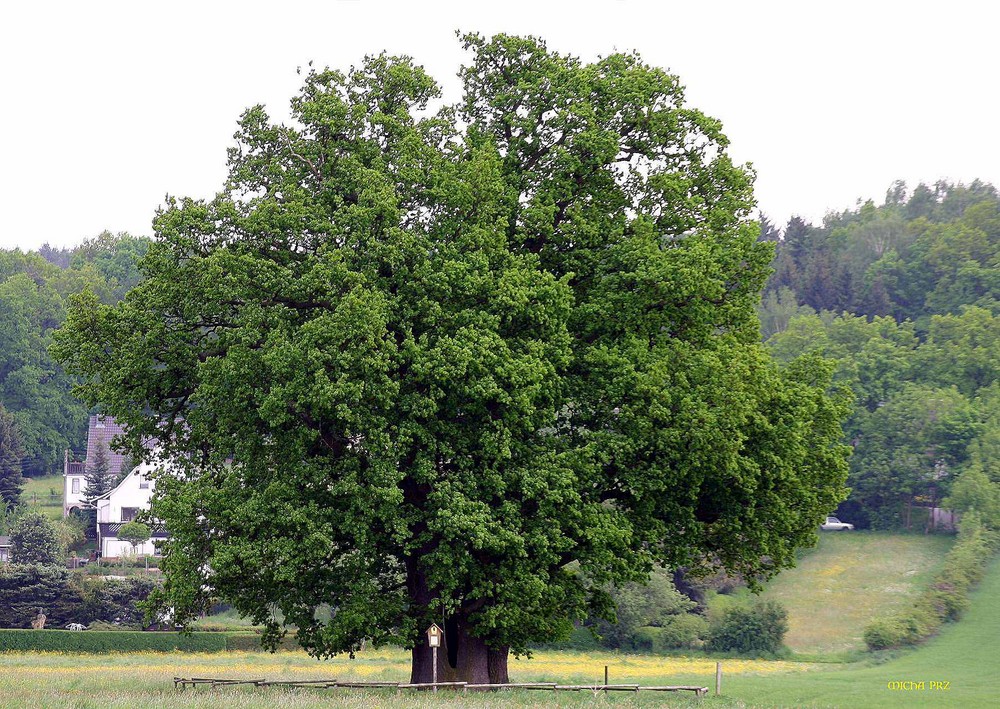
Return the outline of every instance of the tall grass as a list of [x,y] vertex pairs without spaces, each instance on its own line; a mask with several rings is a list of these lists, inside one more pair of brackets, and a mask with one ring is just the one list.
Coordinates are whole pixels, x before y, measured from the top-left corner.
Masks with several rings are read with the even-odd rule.
[[[114,656],[13,653],[0,656],[0,707],[199,707],[239,707],[400,706],[470,706],[474,707],[547,706],[592,706],[596,703],[620,706],[699,706],[694,699],[682,696],[612,695],[595,697],[593,693],[508,692],[483,696],[439,692],[437,697],[387,691],[321,690],[282,690],[277,688],[173,689],[174,676],[286,679],[322,679],[404,681],[409,677],[409,654],[403,650],[389,649],[360,652],[354,661],[344,656],[320,662],[300,652],[211,654],[205,653],[138,653]],[[591,684],[603,681],[604,665],[609,667],[610,681],[620,683],[713,685],[715,661],[693,658],[665,658],[604,653],[538,652],[533,659],[511,659],[511,681],[529,682],[538,681]],[[808,672],[816,666],[782,662],[752,661],[726,661],[727,677],[747,674],[772,676]]]
[[930,583],[943,564],[955,537],[917,534],[907,535],[871,532],[832,532],[821,534],[819,545],[800,559],[796,568],[783,572],[768,585],[761,597],[781,602],[789,612],[789,629],[784,644],[798,653],[846,653],[864,650],[863,630],[875,617],[887,615],[913,602]]

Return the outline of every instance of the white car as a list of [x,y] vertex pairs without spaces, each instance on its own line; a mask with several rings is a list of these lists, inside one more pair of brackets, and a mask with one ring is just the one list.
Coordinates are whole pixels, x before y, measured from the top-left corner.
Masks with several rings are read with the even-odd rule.
[[832,516],[828,516],[823,524],[821,524],[821,530],[832,531],[851,531],[855,529],[853,524],[841,522],[838,518]]

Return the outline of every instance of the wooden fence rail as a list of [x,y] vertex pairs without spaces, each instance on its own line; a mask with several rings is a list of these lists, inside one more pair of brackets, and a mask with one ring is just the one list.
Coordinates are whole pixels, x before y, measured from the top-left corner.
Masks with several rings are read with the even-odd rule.
[[238,685],[304,687],[328,689],[339,688],[362,689],[394,689],[398,692],[407,689],[423,690],[441,688],[465,691],[469,690],[484,691],[523,689],[528,690],[571,691],[591,691],[595,693],[614,691],[628,691],[635,692],[646,691],[665,692],[692,691],[699,697],[706,695],[708,691],[707,687],[685,685],[671,686],[644,686],[636,684],[604,684],[582,685],[547,683],[473,684],[462,682],[414,683],[379,681],[339,681],[335,679],[309,680],[281,680],[214,678],[190,678],[174,677],[174,688],[183,689],[189,686],[207,685],[211,687],[232,686]]

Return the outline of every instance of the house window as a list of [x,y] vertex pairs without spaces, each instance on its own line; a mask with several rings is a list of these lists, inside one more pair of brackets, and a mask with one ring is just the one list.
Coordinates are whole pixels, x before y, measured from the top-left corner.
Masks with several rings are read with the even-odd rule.
[[138,475],[139,485],[139,489],[149,489],[149,481],[146,477],[142,475]]
[[72,481],[72,493],[77,494],[80,492],[80,482],[81,482],[79,478],[74,478]]
[[139,508],[123,507],[121,510],[121,522],[129,522],[135,520],[139,510]]

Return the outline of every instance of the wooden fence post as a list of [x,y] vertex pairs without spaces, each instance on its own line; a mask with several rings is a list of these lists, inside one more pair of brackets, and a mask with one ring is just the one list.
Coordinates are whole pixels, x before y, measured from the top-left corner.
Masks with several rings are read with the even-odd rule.
[[721,662],[716,662],[716,683],[715,692],[716,696],[721,696],[722,673]]

